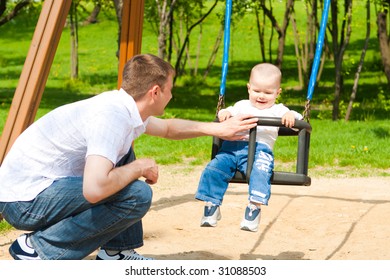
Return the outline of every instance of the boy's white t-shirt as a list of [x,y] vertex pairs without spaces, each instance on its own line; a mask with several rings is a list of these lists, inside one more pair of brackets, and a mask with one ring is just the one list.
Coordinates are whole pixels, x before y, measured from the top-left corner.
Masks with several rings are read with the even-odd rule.
[[[249,114],[253,115],[257,117],[277,117],[281,118],[283,115],[289,111],[293,112],[295,116],[295,119],[301,119],[304,117],[302,115],[288,108],[282,104],[275,104],[269,108],[260,110],[251,104],[250,100],[242,100],[237,102],[233,105],[219,111],[219,114],[225,110],[230,112],[232,116],[236,116],[240,114]],[[272,150],[275,142],[277,138],[278,134],[279,127],[263,126],[257,126],[257,130],[256,141],[268,145]],[[246,136],[246,140],[249,140],[249,130],[243,134]]]
[[83,176],[85,163],[87,155],[98,155],[106,157],[115,165],[129,150],[133,141],[144,132],[148,121],[143,122],[140,116],[133,98],[122,89],[103,93],[84,100],[62,106],[50,112],[25,130],[16,140],[0,167],[0,201],[28,201],[33,199],[42,191],[53,183],[57,178]]

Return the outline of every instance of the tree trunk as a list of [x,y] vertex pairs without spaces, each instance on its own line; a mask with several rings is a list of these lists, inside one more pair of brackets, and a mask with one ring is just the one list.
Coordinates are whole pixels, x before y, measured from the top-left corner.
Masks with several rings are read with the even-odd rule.
[[360,75],[364,62],[366,51],[367,51],[370,37],[370,2],[371,1],[367,0],[366,9],[366,37],[364,46],[362,50],[360,61],[355,76],[354,83],[352,91],[346,113],[345,120],[349,121],[351,113],[353,108],[353,104],[357,94],[358,83]]
[[101,8],[101,4],[99,3],[97,3],[94,7],[94,8],[89,16],[84,22],[85,25],[97,23],[98,22],[97,18],[100,12]]
[[[215,0],[215,1],[211,8],[196,22],[191,26],[189,27],[184,41],[178,56],[175,66],[176,73],[179,73],[180,71],[180,64],[183,53],[187,46],[192,29],[202,23],[208,16],[211,13],[218,3],[218,0]],[[177,75],[175,76],[174,81],[175,83]]]
[[4,25],[5,24],[17,16],[20,11],[27,6],[29,6],[31,3],[32,5],[33,0],[24,0],[17,3],[12,11],[3,17],[3,15],[6,10],[6,4],[7,0],[0,0],[0,26]]
[[2,16],[6,10],[6,8],[7,0],[0,0],[0,16]]
[[299,84],[299,89],[302,89],[304,85],[303,76],[303,61],[302,48],[300,40],[299,33],[297,29],[297,27],[294,15],[292,15],[291,18],[292,25],[293,29],[294,37],[294,44],[296,57],[297,63],[298,78]]
[[167,38],[169,33],[170,19],[172,18],[171,14],[173,13],[173,7],[175,6],[176,0],[171,0],[170,4],[169,5],[169,0],[156,0],[159,18],[160,18],[158,36],[158,56],[164,60],[167,54],[166,47],[167,49]]
[[211,68],[215,61],[218,50],[222,40],[224,30],[224,26],[221,24],[219,32],[214,45],[213,50],[208,61],[208,63],[205,71],[203,75],[203,79],[206,79]]
[[119,60],[120,44],[121,31],[122,15],[122,7],[123,3],[122,0],[113,0],[115,8],[118,25],[117,42],[117,48],[116,55]]
[[173,51],[174,37],[173,30],[174,14],[172,13],[170,14],[169,23],[169,36],[167,60],[170,64],[172,60]]
[[196,76],[197,76],[199,64],[199,59],[201,55],[201,46],[203,31],[202,25],[200,25],[200,32],[199,34],[197,47],[196,60],[195,62],[193,75]]
[[261,2],[261,6],[264,12],[271,21],[272,23],[273,28],[277,31],[278,35],[278,41],[277,56],[276,60],[275,65],[281,69],[282,67],[283,57],[285,42],[286,31],[288,26],[291,14],[293,10],[294,4],[294,0],[288,0],[286,4],[286,9],[284,14],[283,23],[282,27],[279,26],[276,19],[273,14],[272,9],[268,9],[263,2],[262,4]]
[[377,17],[378,35],[380,50],[382,62],[384,68],[384,72],[388,81],[389,85],[390,83],[390,50],[388,33],[387,26],[387,13],[388,13],[387,9],[382,9],[382,11],[378,12]]
[[71,79],[77,79],[78,77],[78,27],[77,6],[77,2],[76,4],[73,0],[72,5],[70,11],[70,27],[71,49]]
[[286,33],[289,24],[290,18],[294,8],[294,0],[288,0],[286,4],[286,9],[284,15],[282,30],[282,36],[279,37],[276,64],[280,69],[282,69],[283,59],[284,50],[285,46],[285,40],[287,32]]
[[337,1],[332,2],[332,24],[333,28],[332,33],[333,41],[336,40],[336,42],[333,42],[335,57],[335,88],[333,105],[332,120],[338,120],[340,111],[340,102],[343,85],[342,71],[343,57],[347,46],[348,46],[351,33],[352,9],[352,0],[346,0],[344,3],[344,13],[340,39],[340,44],[338,44],[338,33],[335,31],[337,23]]
[[260,46],[260,51],[263,63],[264,62],[266,62],[265,49],[264,30],[264,14],[263,16],[263,20],[261,23],[259,15],[259,10],[257,5],[255,5],[255,12],[257,27],[258,35]]

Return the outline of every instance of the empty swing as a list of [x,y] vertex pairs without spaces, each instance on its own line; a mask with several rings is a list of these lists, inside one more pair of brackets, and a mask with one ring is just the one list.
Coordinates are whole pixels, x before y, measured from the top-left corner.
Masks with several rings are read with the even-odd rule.
[[[312,128],[309,123],[310,105],[310,101],[312,97],[317,76],[319,64],[323,43],[329,8],[330,0],[325,0],[317,45],[310,78],[307,97],[307,101],[305,105],[304,116],[305,120],[296,120],[293,128],[291,129],[284,126],[281,121],[281,118],[263,117],[258,117],[258,126],[270,126],[279,127],[278,136],[298,136],[298,144],[296,162],[296,172],[273,171],[271,179],[271,184],[282,185],[290,185],[311,186],[311,179],[308,175],[308,163],[310,143],[310,136]],[[218,113],[221,108],[224,107],[225,89],[228,66],[228,61],[230,38],[230,22],[232,6],[232,0],[226,0],[224,39],[224,46],[222,66],[222,71],[219,97],[216,114],[216,121],[218,121]],[[237,170],[230,182],[235,183],[249,183],[250,176],[254,161],[255,153],[257,128],[255,127],[250,130],[249,138],[247,166],[246,175]],[[213,136],[212,151],[211,158],[214,158],[221,146],[223,140]]]

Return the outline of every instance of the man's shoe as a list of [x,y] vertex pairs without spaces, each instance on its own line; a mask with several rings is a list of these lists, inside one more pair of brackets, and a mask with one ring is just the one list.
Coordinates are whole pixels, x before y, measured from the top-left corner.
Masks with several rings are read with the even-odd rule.
[[215,205],[210,202],[207,202],[205,207],[204,208],[204,214],[201,220],[201,227],[215,227],[217,224],[218,220],[222,219],[221,218],[221,214],[219,205]]
[[9,249],[9,252],[12,257],[16,260],[41,260],[37,253],[34,249],[29,241],[29,236],[28,234],[24,234],[20,236],[12,243],[12,244]]
[[255,205],[251,203],[246,207],[246,208],[244,217],[241,223],[240,228],[243,230],[255,232],[258,230],[258,226],[260,221],[261,211],[261,209]]
[[134,249],[119,251],[113,252],[115,253],[110,252],[110,250],[100,249],[100,250],[96,258],[96,260],[154,260],[153,258],[149,258],[141,255],[137,253]]

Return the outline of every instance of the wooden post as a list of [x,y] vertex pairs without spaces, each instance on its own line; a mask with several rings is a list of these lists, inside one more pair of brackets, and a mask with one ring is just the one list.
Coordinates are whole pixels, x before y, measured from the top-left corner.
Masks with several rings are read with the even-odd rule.
[[118,87],[119,89],[122,81],[122,75],[124,66],[127,61],[132,57],[137,54],[141,54],[142,32],[143,26],[144,0],[123,0],[122,13],[121,33],[120,44],[119,64],[118,73]]
[[8,116],[2,135],[0,145],[0,164],[16,139],[34,120],[37,112],[55,54],[62,32],[72,1],[73,0],[45,0],[38,21],[30,47],[10,109]]
[[[42,96],[59,41],[71,6],[72,0],[45,0],[40,15],[18,85],[16,89],[7,120],[2,133],[0,144],[0,164],[1,164],[12,145],[18,136],[34,121]],[[118,78],[118,89],[121,85],[123,68],[128,59],[141,52],[142,33],[144,5],[144,0],[123,0],[121,33]]]

